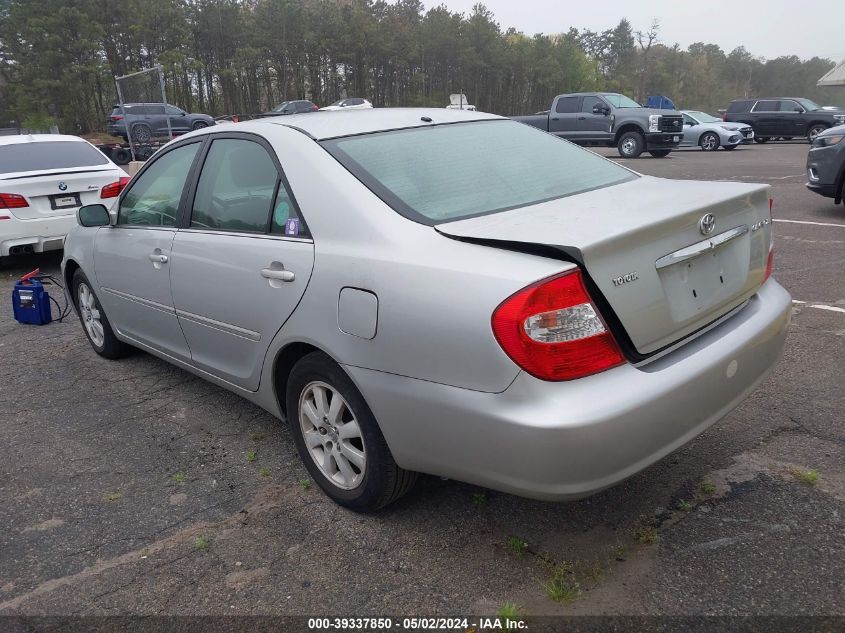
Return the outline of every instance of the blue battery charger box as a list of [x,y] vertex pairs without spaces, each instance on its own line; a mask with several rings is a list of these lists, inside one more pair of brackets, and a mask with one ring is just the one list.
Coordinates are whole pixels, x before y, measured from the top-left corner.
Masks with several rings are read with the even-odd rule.
[[18,281],[15,285],[12,294],[13,313],[16,320],[21,323],[28,324],[43,325],[52,322],[52,315],[49,294],[41,282],[36,279]]

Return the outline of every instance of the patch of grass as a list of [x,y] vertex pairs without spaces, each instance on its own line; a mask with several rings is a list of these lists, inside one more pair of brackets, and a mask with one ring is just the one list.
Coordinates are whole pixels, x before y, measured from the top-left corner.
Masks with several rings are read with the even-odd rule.
[[304,478],[299,481],[300,486],[305,490],[307,490],[311,488],[312,482],[309,478]]
[[124,494],[124,490],[121,488],[117,490],[109,493],[104,496],[105,500],[109,502],[114,502],[120,500]]
[[528,545],[525,541],[520,538],[512,536],[507,539],[506,544],[507,549],[511,552],[517,555],[521,555],[525,554],[528,550]]
[[473,493],[472,498],[473,504],[479,507],[486,505],[488,501],[488,497],[486,491],[478,491]]
[[504,602],[499,608],[496,613],[497,617],[503,620],[520,621],[524,616],[524,612],[522,608],[515,603],[511,602]]
[[251,450],[247,452],[246,457],[247,461],[251,463],[255,461],[257,457],[257,455],[256,451],[252,450]]
[[677,503],[677,509],[684,512],[690,512],[693,507],[691,503],[685,499],[680,499]]
[[177,472],[171,476],[171,480],[176,483],[181,483],[185,481],[185,477],[184,473],[180,472]]
[[814,469],[806,470],[796,469],[791,470],[791,473],[795,479],[804,484],[810,486],[815,486],[817,483],[820,477],[819,471]]
[[716,491],[716,487],[713,483],[708,480],[701,481],[699,488],[699,492],[703,495],[708,497],[713,495]]
[[652,523],[642,522],[636,529],[634,535],[638,542],[645,545],[651,545],[656,543],[658,539],[658,532],[656,527]]
[[250,439],[257,442],[262,440],[266,438],[266,434],[262,432],[251,431],[249,435]]
[[260,476],[264,477],[268,477],[270,474],[270,469],[267,467],[262,467],[259,472]]
[[568,563],[560,563],[562,564],[553,565],[550,570],[550,576],[549,582],[542,584],[549,598],[556,602],[565,603],[570,602],[578,597],[581,592],[581,587],[575,575],[573,566]]
[[210,542],[208,538],[203,535],[199,535],[201,536],[197,536],[194,542],[195,549],[200,550],[205,550],[209,548]]

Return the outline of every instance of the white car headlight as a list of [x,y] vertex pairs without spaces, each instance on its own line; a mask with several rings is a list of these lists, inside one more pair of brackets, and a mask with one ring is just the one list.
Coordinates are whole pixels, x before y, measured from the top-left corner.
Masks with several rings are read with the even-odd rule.
[[838,134],[834,135],[821,135],[816,137],[812,143],[813,147],[829,147],[837,144],[841,142],[845,138],[845,134]]
[[660,115],[651,114],[653,115],[649,115],[649,132],[659,132],[659,125]]

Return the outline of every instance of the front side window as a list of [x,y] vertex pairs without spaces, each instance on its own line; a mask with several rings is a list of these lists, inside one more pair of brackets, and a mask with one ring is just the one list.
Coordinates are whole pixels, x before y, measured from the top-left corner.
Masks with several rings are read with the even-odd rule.
[[694,125],[697,123],[696,122],[692,117],[685,113],[682,113],[685,125]]
[[585,96],[582,103],[581,112],[586,113],[593,113],[593,108],[597,105],[605,106],[603,101],[597,97],[593,96]]
[[168,105],[165,109],[167,114],[171,116],[180,116],[186,113],[178,107]]
[[123,197],[118,212],[118,225],[133,226],[158,226],[171,227],[175,225],[180,202],[187,177],[201,143],[193,143],[169,151],[149,165]]
[[796,101],[792,100],[781,100],[779,110],[783,112],[788,112],[793,113],[799,111],[803,111],[803,109]]
[[408,129],[327,140],[321,144],[353,174],[396,211],[418,222],[433,224],[525,206],[608,186],[637,178],[636,174],[591,152],[531,127],[509,120],[493,120]]
[[197,228],[243,232],[267,232],[271,214],[271,204],[275,198],[279,175],[274,163],[266,149],[256,142],[242,139],[218,139],[213,141],[206,157],[199,180],[192,210],[190,227]]

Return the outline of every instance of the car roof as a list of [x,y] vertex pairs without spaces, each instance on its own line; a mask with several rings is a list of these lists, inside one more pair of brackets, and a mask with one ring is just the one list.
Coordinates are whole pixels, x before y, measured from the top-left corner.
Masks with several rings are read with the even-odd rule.
[[86,143],[88,142],[78,136],[55,134],[22,134],[18,135],[0,136],[0,145],[18,144],[35,142],[64,141],[82,142]]
[[[261,133],[271,130],[275,126],[283,126],[296,129],[317,140],[394,130],[463,122],[494,120],[507,120],[503,117],[476,111],[452,110],[444,108],[374,108],[344,111],[326,111],[271,117],[231,124],[238,131]],[[229,124],[203,129],[204,133],[233,131]],[[422,120],[424,116],[430,118],[431,122]]]

